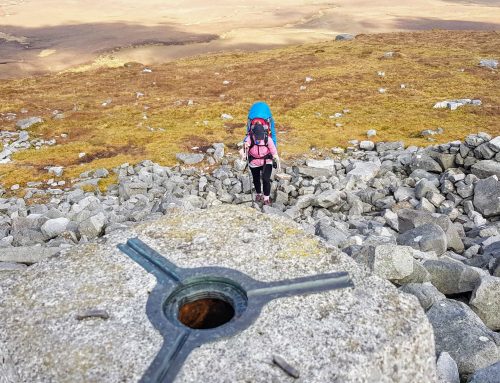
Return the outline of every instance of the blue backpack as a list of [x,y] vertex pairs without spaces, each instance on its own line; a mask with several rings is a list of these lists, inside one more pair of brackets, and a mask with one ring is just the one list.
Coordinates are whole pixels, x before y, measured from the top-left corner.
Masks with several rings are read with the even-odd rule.
[[257,102],[252,105],[249,111],[248,115],[247,126],[247,136],[250,132],[252,127],[257,123],[261,124],[265,127],[269,127],[271,137],[276,147],[278,147],[274,121],[270,108],[265,102]]

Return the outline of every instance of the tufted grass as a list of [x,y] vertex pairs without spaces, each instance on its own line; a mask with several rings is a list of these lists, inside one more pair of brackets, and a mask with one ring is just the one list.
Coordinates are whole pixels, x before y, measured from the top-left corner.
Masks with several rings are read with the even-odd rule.
[[[125,162],[133,163],[147,158],[166,165],[176,164],[175,153],[224,141],[234,153],[236,143],[243,137],[247,110],[255,100],[264,100],[270,104],[277,122],[280,154],[286,159],[310,152],[312,147],[323,153],[333,146],[347,146],[350,139],[363,139],[368,129],[377,129],[375,141],[402,140],[407,145],[426,145],[430,143],[419,135],[422,130],[442,127],[445,134],[435,137],[437,143],[464,138],[467,134],[482,131],[500,135],[500,72],[477,67],[481,58],[500,58],[500,34],[496,32],[430,31],[426,32],[361,35],[354,41],[317,43],[250,53],[243,52],[205,55],[152,66],[153,73],[142,73],[143,65],[136,63],[117,68],[101,68],[79,73],[67,73],[0,82],[0,112],[18,112],[22,108],[28,108],[28,115],[41,115],[46,122],[31,129],[31,137],[57,138],[57,146],[21,152],[13,157],[15,162],[0,166],[0,182],[5,186],[35,180],[49,180],[46,167],[56,165],[65,166],[63,178],[70,182],[82,172],[102,167],[111,168]],[[432,109],[435,102],[454,98],[479,98],[484,102],[482,107],[463,107],[455,111]],[[329,119],[330,115],[348,108],[351,112],[338,119]],[[52,120],[52,110],[64,111],[65,119]],[[0,121],[0,130],[14,130],[14,123]],[[381,59],[386,51],[398,52],[398,58]],[[233,115],[233,121],[223,121],[220,116],[223,112]],[[100,105],[107,99],[112,99],[111,105],[104,107]],[[388,89],[386,94],[377,93],[380,87]],[[313,77],[313,82],[305,83],[305,76]],[[104,188],[117,179],[102,182]],[[77,156],[81,151],[87,154],[82,160]],[[376,71],[385,71],[385,77],[379,77]],[[136,98],[136,92],[145,93],[144,97]],[[194,106],[187,106],[188,100],[194,100]],[[401,82],[407,85],[406,89],[400,89]],[[340,128],[335,126],[336,121],[344,125]],[[224,80],[230,81],[230,85],[223,85]]]

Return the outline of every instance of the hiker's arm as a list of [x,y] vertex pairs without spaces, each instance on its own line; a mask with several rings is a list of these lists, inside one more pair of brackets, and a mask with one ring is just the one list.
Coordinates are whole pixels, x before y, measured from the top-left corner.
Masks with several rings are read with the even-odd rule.
[[246,135],[243,141],[243,143],[244,147],[248,148],[250,145],[250,139],[248,135]]
[[270,137],[269,136],[268,143],[268,147],[270,152],[273,156],[274,157],[278,155],[277,153],[277,149],[272,138]]

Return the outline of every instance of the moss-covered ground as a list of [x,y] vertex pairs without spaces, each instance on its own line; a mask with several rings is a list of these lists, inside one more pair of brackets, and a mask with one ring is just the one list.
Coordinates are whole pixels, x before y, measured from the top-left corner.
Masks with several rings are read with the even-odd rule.
[[[211,54],[153,66],[151,73],[145,73],[143,64],[131,63],[119,68],[103,68],[77,73],[70,72],[18,80],[0,81],[0,112],[18,112],[23,108],[28,109],[28,115],[41,115],[45,122],[30,129],[31,137],[57,138],[57,145],[39,150],[28,150],[14,154],[12,163],[0,166],[0,181],[4,186],[48,179],[46,166],[61,165],[65,167],[64,178],[69,180],[86,170],[149,159],[167,165],[176,164],[175,153],[208,146],[215,142],[225,142],[231,151],[243,136],[247,111],[255,100],[264,100],[270,104],[276,119],[281,157],[288,158],[307,153],[314,147],[317,153],[335,146],[348,146],[348,140],[365,138],[367,129],[377,129],[376,141],[401,140],[406,144],[425,145],[430,143],[419,134],[426,129],[444,128],[444,134],[435,136],[436,142],[448,142],[479,131],[500,135],[500,72],[478,67],[480,58],[500,58],[500,36],[499,32],[430,31],[357,36],[355,41],[339,42],[331,41],[249,53]],[[477,98],[483,101],[482,107],[467,106],[454,111],[433,108],[434,102],[456,98]],[[0,130],[15,130],[13,122],[0,121]],[[51,118],[54,110],[62,111],[66,117],[60,120]],[[337,119],[328,117],[345,109],[351,111]],[[384,59],[384,52],[397,52],[394,58]],[[222,113],[231,114],[235,119],[228,121],[221,118]],[[386,88],[386,93],[380,94],[378,88]],[[385,72],[384,78],[378,75],[379,70]],[[112,103],[101,106],[109,98]],[[306,76],[314,78],[306,83]],[[78,158],[82,151],[87,156]]]

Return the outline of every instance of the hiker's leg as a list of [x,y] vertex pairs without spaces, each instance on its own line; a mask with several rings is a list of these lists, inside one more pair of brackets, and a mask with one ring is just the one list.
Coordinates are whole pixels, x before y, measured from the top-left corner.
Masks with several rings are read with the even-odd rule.
[[252,175],[253,181],[255,188],[257,194],[261,194],[262,192],[261,186],[260,175],[262,168],[263,167],[252,167],[250,168]]
[[263,188],[264,196],[268,197],[270,194],[271,188],[271,184],[270,179],[272,171],[272,165],[267,163],[264,167],[262,176],[263,184]]

